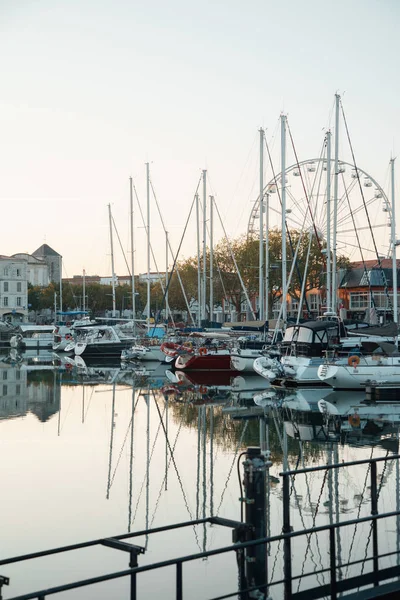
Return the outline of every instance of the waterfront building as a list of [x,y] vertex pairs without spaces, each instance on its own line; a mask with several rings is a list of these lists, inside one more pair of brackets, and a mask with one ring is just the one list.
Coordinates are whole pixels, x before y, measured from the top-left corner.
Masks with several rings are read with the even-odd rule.
[[48,267],[48,272],[49,282],[53,281],[58,283],[61,281],[62,273],[62,256],[46,244],[44,244],[32,253],[32,256],[43,261]]
[[31,255],[27,253],[18,253],[11,256],[14,258],[24,260],[27,262],[27,277],[28,283],[34,286],[47,287],[50,282],[49,273],[49,269],[47,263],[41,258]]
[[0,319],[15,323],[27,321],[28,315],[28,290],[27,267],[27,260],[18,258],[4,256],[0,256]]

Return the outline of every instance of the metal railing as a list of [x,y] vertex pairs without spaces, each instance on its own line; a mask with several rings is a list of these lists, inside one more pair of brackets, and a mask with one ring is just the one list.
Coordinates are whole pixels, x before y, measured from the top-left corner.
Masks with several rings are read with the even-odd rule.
[[[251,537],[253,528],[251,524],[215,517],[194,520],[137,532],[118,535],[111,538],[99,539],[0,560],[1,566],[94,546],[105,546],[129,553],[129,569],[115,572],[13,597],[8,600],[42,600],[51,595],[125,577],[130,577],[130,600],[137,600],[137,576],[142,573],[173,566],[176,574],[175,587],[175,600],[184,600],[183,568],[186,563],[232,552],[236,553],[241,583],[238,589],[212,599],[221,600],[238,596],[242,600],[248,600],[255,591],[268,595],[269,591],[277,586],[283,586],[284,600],[312,600],[327,597],[336,600],[341,593],[372,586],[377,587],[383,582],[400,577],[400,565],[380,569],[379,561],[384,558],[398,556],[399,552],[395,551],[379,554],[378,537],[378,524],[381,520],[399,516],[400,510],[378,514],[377,463],[400,459],[400,455],[342,463],[283,472],[279,474],[283,479],[283,534],[253,540]],[[290,483],[293,476],[320,471],[325,471],[360,465],[368,465],[370,470],[371,496],[371,515],[363,517],[295,531],[291,531],[290,506]],[[235,544],[141,566],[138,566],[138,555],[144,553],[144,548],[123,541],[130,538],[164,532],[203,524],[209,524],[232,528]],[[325,533],[329,535],[329,566],[298,575],[292,576],[292,539]],[[283,578],[277,581],[267,581],[256,584],[246,581],[245,572],[246,562],[254,547],[264,545],[266,550],[271,543],[283,541]],[[372,557],[337,564],[335,532],[339,529],[356,525],[370,522],[372,531]],[[312,587],[301,591],[293,592],[293,581],[328,572],[330,581],[326,584]],[[372,571],[364,574],[343,579],[338,579],[337,574],[338,569],[363,564],[372,560]],[[387,589],[400,591],[400,580],[386,585]],[[8,577],[0,577],[0,600],[2,586],[9,584]],[[362,594],[357,591],[357,598],[362,598]],[[264,561],[268,560],[267,550]]]

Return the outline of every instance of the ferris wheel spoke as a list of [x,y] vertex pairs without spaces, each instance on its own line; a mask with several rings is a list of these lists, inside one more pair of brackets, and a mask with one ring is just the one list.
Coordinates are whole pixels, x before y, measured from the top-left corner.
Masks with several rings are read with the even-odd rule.
[[[367,173],[358,167],[357,174],[352,164],[340,160],[339,169],[337,211],[336,223],[337,227],[336,237],[337,245],[346,255],[354,260],[357,255],[357,249],[362,253],[365,259],[375,254],[371,231],[376,231],[375,239],[383,248],[387,242],[384,229],[387,225],[386,215],[376,208],[376,201],[384,205],[389,202],[381,186]],[[309,228],[311,224],[326,240],[327,234],[327,191],[326,152],[321,152],[321,157],[302,161],[288,167],[284,173],[276,174],[264,188],[279,197],[281,183],[286,179],[287,209],[287,223],[293,229],[299,230]],[[270,199],[270,226],[281,229],[281,204]],[[258,197],[250,212],[249,232],[258,233],[259,202]],[[331,208],[330,221],[332,235],[334,206],[332,193],[334,187],[333,182],[335,175],[331,171]],[[372,196],[367,199],[367,193],[373,184],[374,188]],[[366,209],[373,222],[372,226],[367,223]],[[361,190],[364,194],[365,198],[361,198]],[[358,190],[360,183],[362,188]]]

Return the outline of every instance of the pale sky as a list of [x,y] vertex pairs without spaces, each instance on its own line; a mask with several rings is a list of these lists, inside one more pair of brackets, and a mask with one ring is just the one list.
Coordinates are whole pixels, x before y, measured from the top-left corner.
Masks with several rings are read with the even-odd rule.
[[[300,161],[319,156],[325,128],[334,126],[333,109],[335,91],[341,93],[358,165],[388,190],[388,164],[392,153],[398,152],[400,124],[398,71],[400,6],[397,0],[314,0],[275,2],[268,0],[229,1],[151,0],[0,0],[0,202],[2,218],[0,253],[32,252],[45,242],[63,256],[64,277],[82,273],[109,275],[111,270],[107,206],[110,202],[124,250],[129,251],[129,175],[133,178],[145,211],[145,162],[150,162],[151,178],[171,241],[176,252],[202,168],[208,170],[210,186],[207,193],[214,194],[228,234],[233,237],[246,232],[251,206],[258,193],[258,128],[264,126],[276,160],[275,171],[280,172],[277,127],[282,110],[287,115]],[[135,272],[146,272],[146,242],[140,216],[135,207]],[[152,201],[152,240],[160,271],[165,269],[164,234]],[[192,219],[180,256],[196,254],[195,223]],[[117,239],[114,235],[116,272],[121,275],[127,272]],[[221,228],[216,223],[215,238],[221,238]],[[349,160],[349,149],[343,149],[343,160]]]

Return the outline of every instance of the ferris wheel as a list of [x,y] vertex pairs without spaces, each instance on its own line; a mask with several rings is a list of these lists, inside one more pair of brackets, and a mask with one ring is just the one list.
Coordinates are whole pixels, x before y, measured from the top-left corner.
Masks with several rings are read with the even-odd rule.
[[[366,259],[376,257],[372,240],[372,234],[381,253],[389,256],[390,244],[391,208],[385,192],[375,179],[362,169],[344,161],[339,161],[338,166],[337,237],[337,253],[346,256],[351,260],[359,260],[362,256]],[[317,230],[319,238],[326,240],[327,236],[327,162],[325,158],[305,160],[292,165],[285,170],[284,178],[286,193],[286,222],[289,230]],[[268,197],[268,221],[270,230],[275,228],[281,230],[282,224],[281,193],[282,189],[282,172],[267,183],[264,189],[263,212],[266,205],[265,198]],[[258,196],[253,205],[248,224],[248,234],[259,235],[260,197]],[[332,160],[331,175],[331,224],[333,223],[334,169]]]

